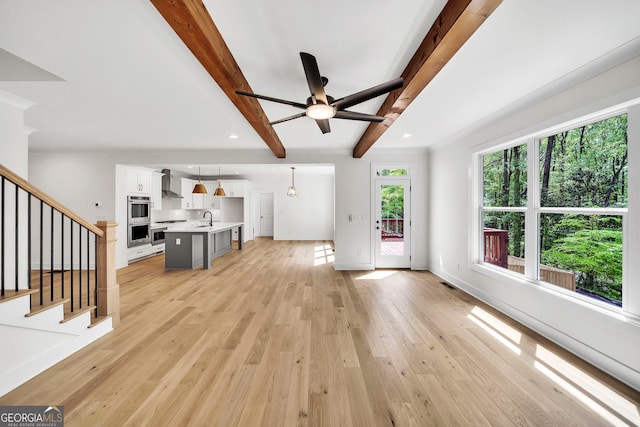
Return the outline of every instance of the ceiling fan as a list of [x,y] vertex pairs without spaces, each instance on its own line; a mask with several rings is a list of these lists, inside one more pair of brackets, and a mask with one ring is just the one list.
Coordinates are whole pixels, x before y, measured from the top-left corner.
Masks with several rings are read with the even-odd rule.
[[336,100],[325,93],[324,86],[328,83],[328,79],[320,75],[316,59],[313,55],[304,52],[300,52],[302,63],[311,95],[304,104],[300,103],[237,90],[236,94],[289,105],[306,111],[295,115],[271,122],[272,125],[307,116],[315,120],[323,134],[330,132],[329,118],[334,118],[373,122],[384,122],[385,117],[345,110],[350,107],[394,90],[403,86],[403,78],[398,78]]

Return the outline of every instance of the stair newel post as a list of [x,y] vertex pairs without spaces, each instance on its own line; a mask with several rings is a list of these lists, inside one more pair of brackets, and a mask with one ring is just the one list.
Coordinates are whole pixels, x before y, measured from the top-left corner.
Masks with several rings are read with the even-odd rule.
[[97,295],[97,307],[99,316],[111,316],[113,327],[119,325],[120,317],[119,286],[116,281],[116,231],[117,223],[108,221],[98,221],[96,225],[103,231],[103,237],[97,237],[97,260],[98,264],[97,269],[98,284]]

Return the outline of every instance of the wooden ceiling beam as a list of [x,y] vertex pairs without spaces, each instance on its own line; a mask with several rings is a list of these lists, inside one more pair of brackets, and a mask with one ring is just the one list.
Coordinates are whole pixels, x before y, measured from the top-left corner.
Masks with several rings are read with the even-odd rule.
[[269,123],[267,117],[257,99],[237,95],[234,91],[239,90],[253,92],[251,88],[212,19],[201,0],[151,0],[151,2],[178,35],[220,87],[231,101],[252,126],[277,158],[286,158],[286,151],[279,138]]
[[503,0],[449,0],[427,34],[402,74],[404,85],[402,89],[391,92],[375,115],[387,117],[383,122],[371,123],[367,128],[353,150],[353,158],[361,158],[404,111],[488,17],[499,5]]

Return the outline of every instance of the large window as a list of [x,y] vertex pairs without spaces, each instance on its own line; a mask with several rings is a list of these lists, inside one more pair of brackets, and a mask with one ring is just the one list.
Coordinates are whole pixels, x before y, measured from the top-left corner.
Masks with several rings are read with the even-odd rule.
[[563,290],[574,295],[616,306],[622,306],[623,280],[623,245],[625,217],[627,213],[628,181],[627,114],[623,114],[553,133],[482,154],[482,189],[481,224],[482,256],[480,262],[495,268],[502,268]]

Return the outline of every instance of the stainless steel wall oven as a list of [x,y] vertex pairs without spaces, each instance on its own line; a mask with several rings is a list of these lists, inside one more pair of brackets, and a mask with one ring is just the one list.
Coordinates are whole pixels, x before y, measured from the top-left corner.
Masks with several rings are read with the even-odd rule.
[[128,247],[132,247],[147,244],[151,242],[150,227],[149,223],[140,223],[136,224],[128,224]]
[[150,197],[144,196],[128,196],[128,204],[127,227],[128,231],[127,236],[127,246],[132,247],[147,244],[151,242],[150,222]]
[[150,197],[146,196],[128,196],[128,224],[141,223],[150,223],[150,203],[151,205]]

